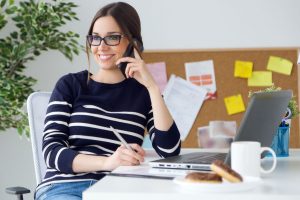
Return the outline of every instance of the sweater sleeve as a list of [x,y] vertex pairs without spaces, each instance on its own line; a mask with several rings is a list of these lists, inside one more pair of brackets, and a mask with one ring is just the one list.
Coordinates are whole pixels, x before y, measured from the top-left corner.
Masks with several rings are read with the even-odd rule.
[[51,96],[48,106],[45,120],[43,140],[43,154],[47,168],[54,168],[59,171],[63,173],[74,173],[72,169],[72,165],[73,159],[79,153],[69,148],[68,138],[69,136],[69,124],[70,116],[72,112],[72,103],[74,98],[72,92],[72,79],[70,75],[66,75],[59,80],[56,85]]
[[154,121],[153,114],[152,110],[148,113],[147,120],[147,129],[150,136],[150,139],[152,143],[152,145],[156,152],[162,157],[168,157],[177,155],[180,153],[181,145],[180,134],[175,122],[173,120],[173,123],[169,129],[170,130],[164,131],[158,130],[154,125]]

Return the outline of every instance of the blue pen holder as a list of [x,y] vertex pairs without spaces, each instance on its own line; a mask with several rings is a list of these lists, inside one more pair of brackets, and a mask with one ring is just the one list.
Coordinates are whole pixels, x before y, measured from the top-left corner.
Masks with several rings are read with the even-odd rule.
[[[288,157],[289,155],[289,144],[290,130],[290,126],[285,126],[287,127],[278,127],[277,132],[272,142],[271,147],[274,151],[277,157]],[[271,154],[266,155],[269,156],[271,156]]]

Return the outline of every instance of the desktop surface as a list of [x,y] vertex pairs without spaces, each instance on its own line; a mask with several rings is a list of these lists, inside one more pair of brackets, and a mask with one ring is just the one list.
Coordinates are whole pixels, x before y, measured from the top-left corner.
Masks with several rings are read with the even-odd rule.
[[[262,175],[262,183],[250,190],[237,192],[201,192],[191,191],[175,183],[171,180],[151,179],[143,178],[125,177],[107,176],[88,189],[83,194],[83,200],[109,199],[111,200],[118,199],[127,200],[138,199],[149,200],[170,199],[174,200],[189,199],[199,199],[203,198],[212,199],[228,199],[232,200],[237,199],[271,199],[300,199],[300,187],[299,189],[300,181],[300,149],[294,150],[290,150],[290,157],[278,158],[277,166],[274,172],[270,174]],[[158,158],[152,150],[148,150],[147,153],[146,161],[152,160]],[[268,158],[263,159],[263,165],[271,165],[272,161]],[[194,149],[182,149],[182,153],[187,153],[196,150]],[[204,151],[206,150],[198,149],[195,151]]]

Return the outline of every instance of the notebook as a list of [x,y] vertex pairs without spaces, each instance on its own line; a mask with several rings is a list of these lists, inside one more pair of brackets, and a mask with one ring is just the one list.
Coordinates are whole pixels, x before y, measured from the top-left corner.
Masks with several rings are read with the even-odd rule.
[[[271,146],[272,141],[278,127],[287,110],[288,104],[292,96],[292,91],[288,90],[281,90],[281,91],[254,93],[251,98],[247,107],[247,108],[235,137],[233,141],[257,141],[261,143],[261,146]],[[230,150],[226,153],[204,152],[195,152],[152,161],[148,162],[151,167],[160,168],[183,169],[202,170],[210,170],[210,164],[217,159],[222,160],[230,166]]]

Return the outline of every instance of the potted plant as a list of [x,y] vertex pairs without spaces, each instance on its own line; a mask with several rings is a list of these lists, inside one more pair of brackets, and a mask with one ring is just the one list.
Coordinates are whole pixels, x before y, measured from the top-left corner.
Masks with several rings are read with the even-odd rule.
[[15,4],[14,0],[0,0],[0,30],[4,29],[9,22],[9,32],[8,36],[0,36],[0,128],[0,132],[10,128],[17,128],[19,135],[24,133],[29,137],[29,132],[27,116],[23,109],[26,99],[33,91],[32,87],[37,80],[32,77],[26,76],[23,72],[26,67],[26,63],[33,60],[43,52],[49,50],[58,50],[70,60],[72,60],[74,54],[78,54],[81,47],[77,41],[79,35],[71,31],[65,32],[58,29],[69,21],[78,20],[73,9],[78,6],[71,2],[67,2],[63,0],[58,1],[54,0],[50,3],[46,3],[41,0],[22,0]]
[[[289,156],[289,141],[290,135],[291,119],[299,115],[300,114],[297,102],[294,95],[289,102],[286,114],[285,115],[280,123],[271,145],[271,147],[275,152],[277,157],[285,157]],[[256,92],[269,92],[281,90],[281,88],[277,87],[273,84],[272,86]],[[250,91],[248,96],[251,97],[254,92]]]

